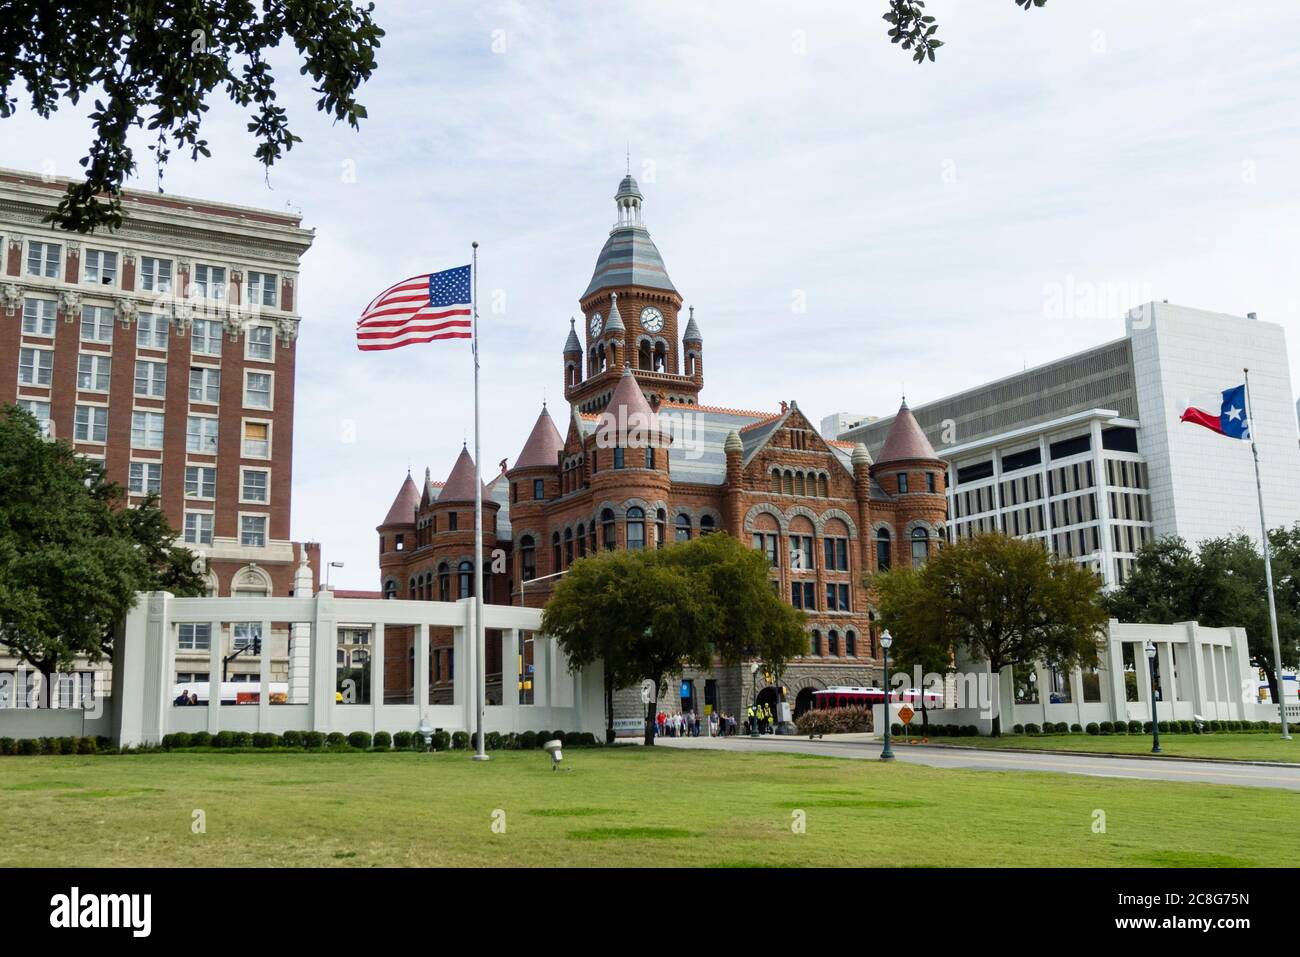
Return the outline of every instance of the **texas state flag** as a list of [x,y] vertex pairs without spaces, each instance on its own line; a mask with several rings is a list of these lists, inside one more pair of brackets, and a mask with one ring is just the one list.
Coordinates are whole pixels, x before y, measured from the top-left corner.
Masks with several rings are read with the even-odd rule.
[[1239,439],[1250,439],[1250,433],[1246,410],[1245,393],[1245,384],[1224,390],[1221,394],[1221,407],[1216,411],[1211,411],[1207,408],[1213,403],[1205,402],[1206,408],[1201,408],[1194,404],[1188,406],[1182,414],[1180,421],[1197,424],[1227,437]]

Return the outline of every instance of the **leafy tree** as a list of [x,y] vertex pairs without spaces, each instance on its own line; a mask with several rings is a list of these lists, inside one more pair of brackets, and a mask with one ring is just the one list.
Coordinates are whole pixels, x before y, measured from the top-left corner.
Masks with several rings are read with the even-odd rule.
[[[1097,577],[1083,566],[1049,555],[1039,543],[994,533],[964,539],[938,550],[919,570],[906,567],[870,575],[868,585],[876,590],[883,626],[891,631],[901,658],[934,663],[960,651],[973,661],[988,661],[1000,687],[1002,669],[1042,661],[1063,669],[1096,664],[1099,658],[1099,634],[1108,620]],[[994,713],[993,735],[1000,735],[1000,714]]]
[[[1275,663],[1268,612],[1263,557],[1252,539],[1244,534],[1205,540],[1194,551],[1180,538],[1170,535],[1140,549],[1132,573],[1122,586],[1109,594],[1106,600],[1110,614],[1120,620],[1162,623],[1196,621],[1209,627],[1245,627],[1251,663],[1265,672],[1274,701],[1279,701]],[[1269,533],[1275,588],[1275,599],[1283,668],[1293,668],[1300,664],[1300,522],[1290,528],[1273,529]]]
[[[935,49],[943,45],[943,41],[936,38],[938,27],[935,17],[924,12],[925,0],[889,0],[889,10],[883,18],[892,25],[888,33],[892,43],[901,44],[903,50],[914,50],[912,59],[916,62],[935,61]],[[1015,0],[1016,4],[1025,10],[1045,6],[1047,0]]]
[[194,554],[173,544],[176,537],[152,496],[135,508],[123,508],[122,488],[106,480],[102,464],[78,456],[66,442],[46,441],[34,417],[15,406],[0,408],[0,644],[42,673],[42,694],[47,705],[55,673],[68,670],[80,656],[97,663],[110,653],[113,631],[135,603],[137,592],[165,588],[182,595],[202,595],[205,586]]
[[87,156],[80,161],[86,172],[84,181],[72,183],[51,219],[59,227],[83,233],[122,225],[119,191],[137,164],[126,139],[134,127],[158,132],[152,151],[160,176],[173,147],[189,151],[192,160],[211,153],[201,133],[201,121],[218,89],[250,114],[248,129],[257,141],[255,155],[268,168],[300,139],[289,130],[287,112],[276,103],[275,78],[267,59],[282,42],[290,41],[299,53],[301,74],[311,76],[319,110],[356,128],[366,113],[355,94],[376,68],[375,52],[384,33],[372,20],[373,2],[363,7],[348,0],[143,0],[11,0],[4,5],[0,39],[0,118],[11,116],[17,108],[16,84],[25,85],[32,110],[44,118],[89,94],[95,97],[90,119],[95,133]]
[[[606,552],[576,561],[556,588],[543,613],[542,631],[557,638],[575,672],[602,660],[612,687],[628,687],[648,677],[662,691],[666,678],[688,667],[732,666],[752,657],[760,660],[766,670],[779,675],[789,659],[806,649],[802,613],[782,603],[769,584],[766,558],[729,536],[717,534],[652,550]],[[654,702],[646,708],[645,744],[654,744]]]

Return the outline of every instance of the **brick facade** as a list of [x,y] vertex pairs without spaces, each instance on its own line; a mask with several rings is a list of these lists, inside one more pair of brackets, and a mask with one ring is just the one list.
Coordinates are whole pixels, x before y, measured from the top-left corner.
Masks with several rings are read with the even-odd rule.
[[[629,176],[618,190],[620,216],[581,301],[582,330],[571,327],[561,355],[567,412],[558,426],[545,407],[515,465],[494,478],[484,492],[484,561],[505,568],[485,577],[485,601],[543,606],[568,565],[596,549],[650,547],[715,531],[734,535],[772,555],[771,580],[779,595],[808,612],[809,649],[780,678],[791,705],[805,706],[811,688],[868,684],[882,680],[872,596],[861,582],[884,559],[903,566],[938,546],[946,517],[943,465],[903,409],[897,437],[873,465],[864,447],[825,441],[794,401],[766,413],[703,404],[703,339],[692,310],[683,330],[679,324],[683,304],[640,220],[640,193]],[[462,594],[440,590],[440,568],[455,569],[472,555],[472,497],[447,500],[446,489],[462,482],[472,463],[464,450],[445,485],[426,480],[421,491],[409,475],[379,530],[381,588],[392,597],[433,600]],[[767,682],[747,666],[681,676],[693,684],[693,697],[682,701],[675,678],[659,706],[668,711],[705,705],[738,715]],[[641,441],[629,431],[611,427],[645,412],[654,437]],[[616,695],[616,717],[635,717],[643,712],[634,692]],[[500,681],[499,652],[489,666],[489,680]],[[457,530],[448,528],[447,511],[462,513]]]
[[[84,236],[55,229],[41,220],[58,204],[68,181],[0,169],[0,403],[19,402],[40,415],[53,435],[71,440],[78,452],[104,462],[109,478],[131,492],[130,502],[144,500],[132,487],[132,465],[157,489],[167,521],[185,537],[187,514],[211,516],[211,536],[197,527],[186,544],[207,559],[212,592],[224,596],[240,590],[287,596],[292,591],[298,551],[290,541],[293,416],[298,317],[293,296],[300,259],[313,240],[298,216],[178,197],[123,191],[124,225],[116,232]],[[215,420],[216,450],[188,447],[188,426],[191,416]],[[187,488],[187,468],[215,469],[214,481]],[[192,394],[191,369],[213,375],[210,393]],[[274,291],[253,301],[247,290],[254,276]],[[153,416],[146,431],[132,428],[138,416]],[[200,297],[197,272],[201,269],[210,295]],[[34,369],[32,357],[40,355],[49,372]]]

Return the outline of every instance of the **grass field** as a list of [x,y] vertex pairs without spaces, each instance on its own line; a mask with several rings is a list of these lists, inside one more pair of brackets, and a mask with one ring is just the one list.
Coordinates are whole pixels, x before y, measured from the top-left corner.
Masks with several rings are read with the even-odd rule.
[[[1300,762],[1300,739],[1282,741],[1277,733],[1219,733],[1206,735],[1164,734],[1159,737],[1163,756],[1227,759],[1254,761]],[[1150,734],[1097,736],[1084,734],[1023,735],[1005,735],[1000,738],[974,737],[957,739],[952,743],[987,748],[1010,748],[1032,750],[1067,750],[1119,754],[1151,754],[1152,739]]]
[[[1226,866],[1275,864],[1278,848],[1300,846],[1300,820],[1293,791],[1054,775],[964,771],[786,754],[748,754],[622,747],[567,752],[571,772],[552,772],[542,752],[497,752],[487,764],[473,764],[463,752],[436,754],[185,753],[0,759],[0,791],[6,811],[0,824],[0,866],[118,866],[649,865],[786,866],[817,865]],[[191,833],[195,810],[203,811],[206,833]],[[1095,810],[1105,812],[1106,833],[1093,833]],[[806,833],[792,830],[796,809],[805,813]],[[493,833],[494,812],[504,812],[505,833]]]

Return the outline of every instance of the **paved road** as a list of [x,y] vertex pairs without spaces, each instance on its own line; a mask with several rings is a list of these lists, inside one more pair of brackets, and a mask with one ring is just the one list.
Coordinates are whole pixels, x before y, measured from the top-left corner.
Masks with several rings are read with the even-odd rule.
[[[1067,773],[1104,777],[1193,782],[1300,790],[1300,767],[1280,767],[1242,764],[1238,765],[1177,759],[1118,758],[1105,756],[1048,754],[1026,751],[986,751],[946,747],[932,744],[921,746],[894,746],[897,761],[942,768]],[[860,759],[879,759],[881,742],[867,735],[845,735],[811,741],[804,737],[782,736],[711,738],[657,738],[657,745],[684,748],[701,748],[751,752],[776,751]]]

